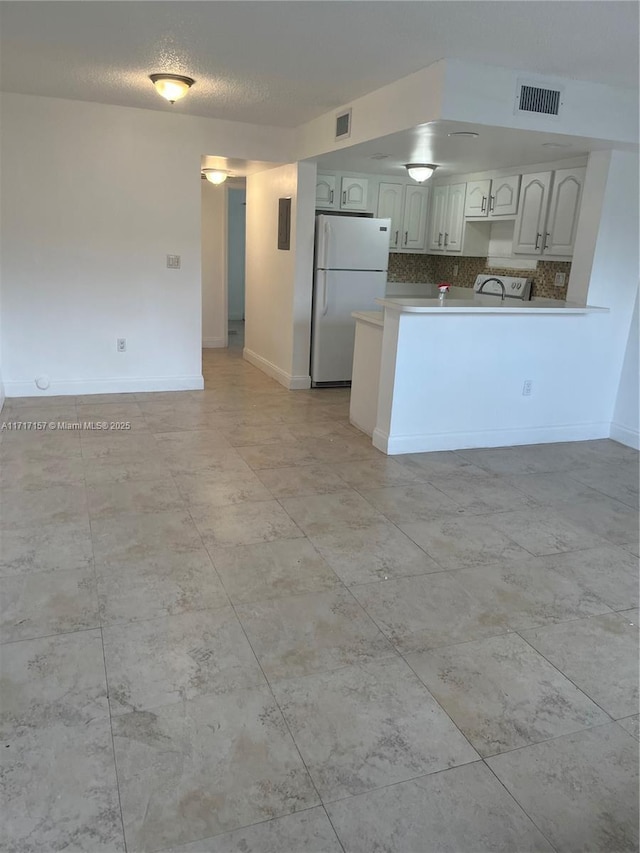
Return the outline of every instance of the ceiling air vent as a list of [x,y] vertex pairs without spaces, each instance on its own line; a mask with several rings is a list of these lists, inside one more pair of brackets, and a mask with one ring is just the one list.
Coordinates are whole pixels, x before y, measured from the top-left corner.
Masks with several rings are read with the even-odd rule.
[[350,107],[348,110],[336,116],[336,128],[335,139],[345,139],[350,137],[351,129],[351,123],[352,111]]
[[543,86],[520,82],[517,89],[515,113],[533,113],[555,117],[559,116],[562,105],[562,89]]

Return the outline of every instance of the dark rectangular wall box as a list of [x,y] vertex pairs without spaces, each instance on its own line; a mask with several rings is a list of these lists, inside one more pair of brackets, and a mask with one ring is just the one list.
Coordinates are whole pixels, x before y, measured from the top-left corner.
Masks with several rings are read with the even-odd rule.
[[278,244],[277,248],[281,250],[290,250],[291,214],[291,198],[279,198],[278,225]]

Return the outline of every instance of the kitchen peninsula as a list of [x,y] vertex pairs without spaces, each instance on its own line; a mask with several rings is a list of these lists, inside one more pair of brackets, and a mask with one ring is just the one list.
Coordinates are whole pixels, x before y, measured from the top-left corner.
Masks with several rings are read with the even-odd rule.
[[609,425],[599,417],[601,406],[591,390],[607,379],[596,342],[609,324],[609,309],[544,299],[504,303],[498,296],[464,299],[377,299],[383,311],[357,312],[350,418],[352,424],[373,437],[373,445],[388,455],[441,450],[594,439],[609,436]]

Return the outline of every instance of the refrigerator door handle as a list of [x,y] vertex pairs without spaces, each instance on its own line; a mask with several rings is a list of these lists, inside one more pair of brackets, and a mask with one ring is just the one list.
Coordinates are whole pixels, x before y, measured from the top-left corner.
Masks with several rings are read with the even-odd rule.
[[322,308],[321,315],[324,316],[328,313],[328,300],[327,277],[327,272],[325,269],[323,272],[323,289]]

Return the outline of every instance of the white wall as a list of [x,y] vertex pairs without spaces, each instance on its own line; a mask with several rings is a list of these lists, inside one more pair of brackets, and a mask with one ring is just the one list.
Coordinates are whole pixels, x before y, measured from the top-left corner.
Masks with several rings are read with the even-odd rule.
[[625,444],[640,450],[639,401],[639,387],[640,383],[639,372],[640,365],[639,344],[639,327],[638,296],[636,296],[635,306],[619,385],[611,430],[611,437]]
[[[611,417],[603,390],[610,375],[599,344],[607,314],[506,314],[497,309],[497,314],[400,314],[388,311],[385,320],[375,446],[389,454],[591,439],[608,437]],[[532,395],[522,396],[524,380],[532,380]]]
[[[245,357],[288,388],[308,388],[310,384],[309,367],[309,346],[315,186],[315,166],[303,163],[286,165],[247,177],[246,264],[246,292]],[[292,200],[291,223],[291,250],[277,249],[278,214],[278,199],[289,196]]]
[[227,189],[225,185],[216,186],[207,181],[201,181],[202,215],[201,219],[202,235],[201,258],[202,293],[202,347],[225,347],[227,343],[226,302],[226,277]]
[[[261,160],[291,159],[292,131],[173,114],[56,99],[6,94],[1,98],[2,230],[3,372],[7,396],[36,395],[35,376],[50,376],[49,394],[108,392],[201,387],[201,199],[200,156],[205,153]],[[166,253],[182,255],[182,267],[178,271],[166,269]],[[127,353],[116,353],[117,337],[127,338]]]

